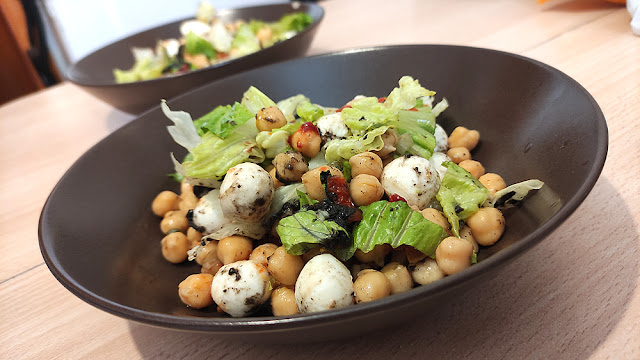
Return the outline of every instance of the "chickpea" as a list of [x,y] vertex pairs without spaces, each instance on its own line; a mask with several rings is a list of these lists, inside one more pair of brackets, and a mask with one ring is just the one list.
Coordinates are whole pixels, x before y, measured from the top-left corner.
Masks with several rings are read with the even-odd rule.
[[474,130],[470,130],[461,126],[457,126],[451,133],[448,138],[448,145],[450,148],[459,147],[465,147],[470,151],[474,149],[478,144],[480,135],[478,131]]
[[471,266],[471,259],[473,250],[473,246],[468,241],[453,237],[447,237],[440,243],[436,249],[435,256],[438,266],[444,274],[451,275],[457,273]]
[[301,179],[303,174],[308,171],[308,165],[301,153],[293,151],[287,151],[284,153],[279,153],[272,161],[276,171],[276,179],[283,183],[288,183],[299,182]]
[[287,120],[282,112],[279,108],[275,106],[263,108],[257,112],[256,117],[256,126],[259,131],[270,131],[281,127],[287,124]]
[[503,234],[505,227],[505,220],[500,210],[492,207],[486,207],[478,209],[478,211],[465,220],[478,244],[485,246],[490,246],[497,242]]
[[304,265],[304,261],[302,260],[301,256],[288,254],[282,246],[280,245],[268,259],[268,271],[278,282],[284,285],[295,285],[297,279]]
[[192,54],[185,52],[184,51],[183,55],[184,59],[185,62],[189,63],[195,67],[196,69],[200,69],[209,66],[209,61],[206,55],[202,54]]
[[192,192],[191,193],[187,192],[188,193],[183,193],[180,195],[179,210],[184,213],[186,214],[188,210],[194,209],[196,206],[199,200],[196,195]]
[[319,131],[312,123],[309,122],[304,124],[291,135],[290,142],[291,147],[295,150],[310,158],[314,157],[319,153],[322,141]]
[[467,171],[473,176],[477,179],[483,175],[485,174],[485,170],[481,163],[477,161],[473,160],[462,160],[458,165]]
[[180,199],[178,195],[171,191],[166,190],[161,192],[156,196],[152,202],[152,210],[155,215],[162,217],[164,217],[167,212],[178,209]]
[[202,248],[200,248],[197,254],[195,259],[198,264],[201,265],[203,264],[209,253],[213,253],[217,255],[218,241],[213,240],[209,240]]
[[421,285],[425,285],[436,281],[442,279],[445,275],[439,267],[435,259],[429,258],[425,258],[424,260],[416,264],[411,273],[413,280],[417,283]]
[[218,271],[224,264],[222,262],[218,257],[216,252],[209,252],[205,258],[202,264],[201,269],[201,273],[210,274],[215,275]]
[[326,196],[326,194],[320,178],[321,172],[325,171],[329,171],[331,175],[336,176],[344,177],[341,171],[334,167],[325,165],[313,169],[307,172],[303,175],[301,180],[305,187],[307,194],[312,198],[316,200],[323,200]]
[[441,212],[436,209],[432,208],[427,208],[420,211],[420,212],[424,218],[442,227],[445,231],[450,228],[450,224],[446,218]]
[[161,241],[161,248],[163,256],[166,260],[172,263],[180,263],[186,260],[188,256],[187,252],[190,248],[190,244],[185,234],[178,232],[174,232],[165,236]]
[[211,293],[211,286],[213,279],[213,275],[209,274],[193,274],[190,275],[178,285],[178,291],[181,301],[188,306],[196,309],[200,309],[214,304]]
[[360,263],[354,262],[349,268],[352,278],[355,279],[358,277],[358,274],[367,269],[373,269],[373,266],[370,264]]
[[405,246],[404,248],[407,258],[408,263],[411,264],[415,264],[424,259],[428,256],[427,255],[420,251],[410,246]]
[[366,253],[359,249],[357,249],[354,255],[359,262],[366,263],[374,263],[380,266],[384,265],[386,255],[393,249],[389,244],[379,244],[374,246],[372,250]]
[[472,234],[471,229],[466,225],[459,230],[459,234],[460,238],[467,241],[472,245],[473,249],[476,253],[479,251],[479,246]]
[[272,312],[274,316],[287,316],[297,314],[299,313],[295,299],[295,291],[287,287],[281,286],[274,290],[271,294],[271,302]]
[[379,179],[382,173],[383,167],[383,163],[381,158],[376,154],[372,152],[365,152],[354,155],[349,158],[349,163],[351,167],[351,174],[354,178],[361,174],[366,174],[371,175]]
[[397,144],[398,138],[397,134],[393,131],[387,131],[380,137],[383,141],[383,148],[375,152],[380,158],[384,158],[393,153],[396,149],[395,145]]
[[191,248],[192,248],[200,244],[203,234],[191,227],[189,227],[186,234],[188,239],[190,243]]
[[453,147],[455,148],[451,148],[447,151],[447,155],[454,163],[458,164],[464,160],[469,160],[472,158],[468,149],[464,147]]
[[276,170],[274,166],[269,172],[273,180],[274,185],[274,189],[276,189],[284,185],[282,182],[277,179]]
[[183,179],[181,182],[180,189],[180,193],[182,194],[189,193],[193,193],[194,191],[194,185],[186,181],[186,179]]
[[180,232],[185,233],[189,227],[189,223],[184,212],[173,210],[166,213],[164,217],[160,223],[160,228],[163,233],[166,234],[173,230],[176,230]]
[[349,189],[350,195],[355,205],[360,206],[368,205],[381,199],[384,195],[384,189],[377,178],[368,174],[359,174],[351,180]]
[[489,190],[489,194],[493,195],[498,191],[506,188],[506,183],[500,175],[493,173],[486,173],[477,179]]
[[249,260],[252,260],[257,263],[262,264],[266,266],[268,265],[268,259],[275,251],[279,247],[275,244],[271,243],[266,243],[258,246],[254,248],[249,257]]
[[383,267],[380,271],[389,279],[391,286],[391,294],[401,293],[410,290],[413,286],[413,280],[411,275],[407,268],[403,265],[399,263],[391,262]]
[[361,303],[383,298],[391,294],[391,284],[388,278],[384,274],[379,271],[371,269],[367,269],[360,272],[353,285],[355,298],[356,303]]
[[257,31],[256,36],[260,43],[262,47],[267,47],[272,37],[273,37],[272,30],[270,27],[259,27],[261,28]]
[[315,247],[301,255],[302,258],[305,263],[309,261],[309,260],[317,255],[323,254],[326,253],[331,253],[331,251],[330,251],[325,248],[318,246],[319,247]]
[[237,235],[233,235],[222,239],[218,242],[217,251],[217,256],[225,265],[231,263],[242,260],[248,260],[253,248],[252,244],[252,240],[246,237]]

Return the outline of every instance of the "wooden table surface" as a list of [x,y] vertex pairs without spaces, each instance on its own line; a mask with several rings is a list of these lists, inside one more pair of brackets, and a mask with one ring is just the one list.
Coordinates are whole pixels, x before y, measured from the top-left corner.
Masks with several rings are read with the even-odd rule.
[[184,333],[147,326],[116,317],[82,302],[57,282],[44,263],[38,247],[37,229],[40,212],[47,196],[64,172],[91,146],[135,117],[119,111],[66,82],[0,107],[0,305],[0,358],[13,359],[97,359],[176,358],[255,359],[259,358],[352,359],[427,358],[440,359],[493,358],[602,359],[640,359],[640,156],[640,38],[633,36],[629,26],[630,17],[625,7],[598,0],[551,0],[540,6],[533,0],[408,1],[337,0],[320,2],[327,14],[309,51],[310,55],[354,47],[387,44],[430,43],[468,45],[503,50],[534,58],[561,70],[578,81],[594,96],[607,118],[610,135],[609,153],[604,169],[592,192],[574,214],[544,241],[497,273],[492,288],[477,290],[465,298],[453,299],[436,313],[416,319],[415,323],[354,339],[317,344],[279,345],[235,343],[204,334]]

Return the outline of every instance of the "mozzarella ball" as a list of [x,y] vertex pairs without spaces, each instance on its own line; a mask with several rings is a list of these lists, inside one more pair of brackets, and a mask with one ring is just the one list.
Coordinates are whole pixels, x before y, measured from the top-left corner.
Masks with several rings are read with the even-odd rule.
[[250,260],[242,260],[223,266],[216,274],[213,279],[211,287],[211,295],[216,304],[225,312],[234,317],[244,317],[254,312],[269,299],[272,290],[272,286],[267,269],[264,265],[256,263]]
[[448,149],[448,136],[445,130],[438,124],[436,124],[435,132],[434,135],[436,140],[436,144],[434,150],[436,152],[446,152]]
[[447,155],[446,153],[440,152],[434,152],[431,158],[429,159],[433,169],[437,171],[440,180],[441,182],[447,170],[447,168],[441,164],[447,161],[451,161],[451,160]]
[[298,308],[301,313],[309,313],[345,307],[353,304],[353,284],[351,275],[347,267],[331,254],[321,254],[314,257],[306,263],[299,275],[295,285],[295,297]]
[[223,213],[228,217],[241,219],[249,221],[258,221],[267,213],[274,195],[274,186],[272,178],[267,171],[257,164],[247,162],[235,166],[229,169],[220,187],[220,203]]
[[430,161],[419,156],[406,155],[390,162],[383,170],[381,182],[386,194],[389,196],[396,194],[405,199],[409,205],[414,205],[421,209],[425,208],[434,199],[439,187],[440,180],[436,172],[431,165]]

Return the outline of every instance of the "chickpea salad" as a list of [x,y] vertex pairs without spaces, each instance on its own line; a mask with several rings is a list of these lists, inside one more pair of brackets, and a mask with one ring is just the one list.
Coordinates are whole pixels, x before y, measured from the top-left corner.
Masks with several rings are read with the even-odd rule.
[[116,83],[127,83],[158,78],[165,76],[173,76],[200,69],[229,60],[245,56],[271,46],[278,42],[286,40],[294,36],[312,24],[314,18],[303,12],[293,12],[282,16],[278,21],[270,22],[254,19],[225,22],[220,18],[212,5],[205,1],[200,3],[196,13],[195,19],[184,21],[180,27],[181,38],[163,39],[157,42],[155,49],[150,47],[132,47],[132,53],[135,62],[132,68],[127,70],[114,69],[113,73]]
[[301,94],[276,102],[255,87],[250,87],[237,103],[219,106],[194,121],[188,112],[171,110],[163,100],[160,108],[174,124],[167,129],[174,140],[189,152],[181,162],[171,154],[176,170],[172,175],[181,183],[179,194],[165,189],[152,201],[152,211],[160,218],[162,256],[171,263],[196,262],[201,270],[177,284],[179,297],[186,306],[198,309],[211,307],[235,317],[269,313],[280,316],[323,311],[368,302],[431,283],[472,266],[482,248],[497,243],[506,228],[501,209],[524,199],[531,190],[541,189],[543,182],[533,179],[508,186],[500,175],[488,171],[470,155],[480,140],[480,132],[458,126],[449,135],[435,120],[449,105],[445,98],[434,104],[434,92],[423,87],[418,80],[405,75],[386,97],[356,96],[340,108],[320,106]]

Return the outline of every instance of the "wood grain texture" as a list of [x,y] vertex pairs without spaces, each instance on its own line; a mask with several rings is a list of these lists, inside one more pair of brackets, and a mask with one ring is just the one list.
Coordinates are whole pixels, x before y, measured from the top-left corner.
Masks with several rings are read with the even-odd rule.
[[[313,54],[359,46],[414,43],[448,43],[495,48],[528,56],[554,66],[578,81],[596,98],[608,122],[610,141],[608,157],[600,179],[579,209],[544,241],[495,274],[491,288],[477,289],[443,304],[438,312],[417,318],[416,322],[353,339],[325,343],[289,345],[253,344],[218,339],[211,335],[171,331],[130,322],[99,310],[81,301],[59,284],[44,265],[37,243],[37,221],[46,197],[69,166],[92,145],[132,119],[70,84],[60,85],[0,107],[0,204],[0,277],[0,359],[149,359],[210,358],[214,359],[299,358],[403,359],[412,358],[451,359],[640,359],[640,188],[638,184],[640,148],[640,63],[640,38],[631,35],[626,9],[600,1],[549,1],[542,6],[533,1],[462,1],[450,2],[397,0],[392,3],[362,0],[340,1],[321,1],[327,15],[310,50]],[[345,16],[356,12],[367,16]]]

